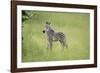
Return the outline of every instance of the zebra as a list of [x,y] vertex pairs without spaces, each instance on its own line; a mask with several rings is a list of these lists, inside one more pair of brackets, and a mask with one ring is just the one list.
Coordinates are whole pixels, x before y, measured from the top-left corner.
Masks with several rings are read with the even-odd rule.
[[45,28],[43,29],[43,33],[45,33],[46,31],[48,43],[48,47],[46,47],[52,49],[52,45],[54,44],[51,44],[55,41],[59,41],[64,49],[64,47],[68,48],[68,45],[66,41],[66,37],[64,33],[62,32],[55,32],[53,28],[50,26],[52,24],[50,22],[46,22],[45,24]]

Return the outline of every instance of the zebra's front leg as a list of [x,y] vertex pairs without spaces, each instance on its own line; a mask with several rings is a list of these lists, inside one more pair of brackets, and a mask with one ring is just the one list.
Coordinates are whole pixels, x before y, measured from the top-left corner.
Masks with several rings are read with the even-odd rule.
[[48,46],[51,51],[52,49],[52,41],[48,41]]

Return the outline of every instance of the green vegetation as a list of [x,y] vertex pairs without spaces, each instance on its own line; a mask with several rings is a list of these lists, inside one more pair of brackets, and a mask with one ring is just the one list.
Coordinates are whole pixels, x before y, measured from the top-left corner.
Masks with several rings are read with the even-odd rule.
[[[67,13],[61,12],[63,13],[56,12],[52,12],[34,11],[30,11],[24,10],[26,11],[22,11],[22,34],[23,38],[22,45],[22,61],[25,62],[45,61],[52,61],[69,60],[80,60],[89,59],[90,57],[90,34],[89,36],[90,30],[90,26],[89,28],[90,20],[90,15],[87,13],[73,13],[65,12]],[[43,32],[44,26],[46,21],[48,21],[52,23],[52,26],[56,32],[60,32],[58,31],[65,33],[66,36],[68,41],[68,48],[65,48],[63,50],[59,42],[53,43],[53,48],[51,52],[48,48],[47,50],[47,40],[46,34],[43,34]]]

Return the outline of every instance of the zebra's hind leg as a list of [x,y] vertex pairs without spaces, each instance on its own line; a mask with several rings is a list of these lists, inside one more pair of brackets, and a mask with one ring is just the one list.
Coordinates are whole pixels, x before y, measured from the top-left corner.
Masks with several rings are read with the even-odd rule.
[[65,44],[65,47],[68,48],[68,44]]
[[63,48],[66,48],[64,47],[68,48],[68,46],[65,41],[59,40]]
[[60,44],[61,44],[62,48],[64,48],[64,44],[63,41],[59,40]]
[[67,45],[65,41],[63,42],[64,46],[64,47],[68,48],[68,43]]

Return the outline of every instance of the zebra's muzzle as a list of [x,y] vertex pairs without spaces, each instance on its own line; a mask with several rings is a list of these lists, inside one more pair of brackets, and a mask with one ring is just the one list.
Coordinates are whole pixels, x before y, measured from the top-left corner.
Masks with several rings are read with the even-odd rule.
[[43,30],[43,33],[45,33],[45,30]]

